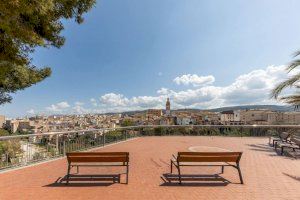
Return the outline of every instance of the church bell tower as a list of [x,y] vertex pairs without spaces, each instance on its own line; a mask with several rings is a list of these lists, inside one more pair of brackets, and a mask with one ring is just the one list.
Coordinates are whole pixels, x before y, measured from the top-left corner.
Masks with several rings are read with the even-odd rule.
[[171,115],[170,102],[169,98],[167,98],[166,107],[166,115],[170,116]]

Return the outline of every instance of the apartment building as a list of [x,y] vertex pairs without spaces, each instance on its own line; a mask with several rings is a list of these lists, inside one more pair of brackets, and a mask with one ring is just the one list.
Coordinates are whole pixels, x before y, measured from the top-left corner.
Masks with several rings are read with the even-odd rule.
[[239,110],[231,110],[227,111],[224,111],[220,113],[220,122],[225,125],[237,125],[242,124],[241,119],[241,111]]
[[213,112],[204,111],[206,112],[202,112],[201,115],[203,119],[204,124],[219,124],[220,122],[220,118],[219,113]]
[[17,119],[19,120],[7,120],[5,125],[7,129],[8,128],[12,133],[14,133],[18,131],[26,131],[31,132],[33,124],[33,121],[31,121],[28,119],[19,119],[21,120]]
[[147,111],[147,115],[150,116],[154,116],[161,117],[163,114],[162,109],[148,109]]
[[300,112],[273,112],[268,114],[268,120],[269,124],[300,124]]
[[196,124],[196,120],[194,118],[190,117],[177,117],[175,118],[176,122],[176,125],[191,125]]
[[3,128],[5,124],[5,116],[4,115],[0,115],[0,128]]

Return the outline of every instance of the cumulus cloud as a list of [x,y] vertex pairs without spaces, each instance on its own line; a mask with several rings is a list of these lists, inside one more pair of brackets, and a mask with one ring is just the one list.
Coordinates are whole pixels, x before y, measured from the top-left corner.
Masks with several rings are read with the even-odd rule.
[[270,100],[270,92],[277,83],[287,78],[287,75],[285,70],[285,66],[270,66],[264,69],[254,70],[246,74],[238,76],[231,84],[223,86],[218,86],[212,85],[215,80],[216,79],[212,76],[184,75],[175,78],[174,81],[178,84],[197,86],[196,88],[190,88],[178,91],[166,88],[159,89],[156,96],[139,96],[128,98],[121,94],[109,93],[100,97],[100,105],[105,104],[106,109],[118,110],[133,110],[151,108],[163,108],[167,97],[171,97],[172,107],[175,108],[200,108],[205,109],[226,106],[252,104],[277,104],[276,100]]
[[64,101],[62,102],[60,102],[56,104],[53,104],[45,109],[48,111],[53,112],[61,112],[66,109],[70,107],[71,106],[67,103],[69,102]]
[[77,101],[77,102],[74,103],[76,107],[77,106],[81,106],[85,104],[82,102]]
[[100,97],[100,103],[105,105],[114,106],[112,107],[121,106],[126,106],[129,102],[130,101],[121,94],[109,93],[107,94],[106,94]]
[[31,109],[27,111],[28,114],[33,115],[35,114],[35,110],[33,109]]
[[83,107],[81,106],[83,105],[76,105],[72,108],[73,112],[73,113],[78,114],[85,114],[90,112],[90,110]]
[[97,105],[97,100],[95,98],[91,98],[90,101],[92,104],[92,105],[96,107],[98,104]]
[[173,80],[177,85],[193,85],[195,87],[206,85],[208,85],[214,83],[215,79],[214,76],[211,75],[207,76],[199,76],[195,74],[188,74],[184,75],[177,77]]
[[285,68],[285,66],[269,66],[263,69],[254,70],[248,73],[236,77],[231,84],[223,86],[214,85],[215,78],[211,76],[190,75],[190,74],[179,76],[174,79],[174,83],[192,86],[184,90],[180,90],[170,89],[163,87],[157,91],[157,94],[152,96],[139,96],[127,97],[122,94],[112,93],[104,94],[98,98],[90,98],[90,107],[86,108],[83,107],[84,104],[80,102],[75,102],[73,108],[65,101],[47,107],[47,110],[53,112],[64,112],[87,113],[91,112],[95,113],[116,112],[135,110],[142,110],[150,108],[164,108],[166,100],[169,96],[171,100],[172,109],[185,108],[195,108],[206,109],[227,106],[253,104],[279,104],[274,100],[270,99],[270,92],[276,84],[288,78]]
[[285,66],[270,66],[265,69],[255,70],[248,73],[240,76],[236,78],[236,79],[232,84],[228,86],[223,88],[223,89],[225,103],[230,104],[256,104],[263,103],[269,100],[271,90],[280,82],[286,79],[287,77]]

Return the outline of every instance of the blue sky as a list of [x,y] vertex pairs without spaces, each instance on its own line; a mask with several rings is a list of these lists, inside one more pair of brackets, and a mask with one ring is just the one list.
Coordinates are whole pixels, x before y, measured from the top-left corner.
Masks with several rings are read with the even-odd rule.
[[172,108],[209,108],[232,105],[259,104],[270,104],[277,103],[269,99],[269,91],[278,82],[286,78],[284,67],[292,58],[292,53],[300,48],[300,37],[299,14],[300,1],[294,0],[254,0],[250,1],[236,0],[227,1],[171,0],[98,0],[97,5],[85,17],[85,22],[81,25],[76,24],[73,20],[65,22],[65,29],[62,34],[66,37],[66,44],[61,48],[37,49],[33,56],[33,63],[39,66],[51,66],[53,71],[52,76],[41,83],[13,95],[14,99],[11,104],[5,104],[0,107],[0,113],[10,117],[38,114],[81,113],[131,110],[163,107],[166,98],[171,97]]

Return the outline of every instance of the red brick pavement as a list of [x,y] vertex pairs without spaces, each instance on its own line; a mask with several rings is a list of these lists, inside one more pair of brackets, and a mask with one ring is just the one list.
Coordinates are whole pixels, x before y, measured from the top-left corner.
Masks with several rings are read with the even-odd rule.
[[[130,152],[130,169],[129,184],[97,184],[93,185],[87,184],[65,186],[64,184],[55,184],[56,180],[62,177],[66,174],[66,160],[62,159],[0,174],[0,200],[23,200],[48,199],[52,200],[65,199],[106,199],[110,200],[119,199],[128,199],[132,200],[151,199],[155,200],[162,199],[172,200],[179,199],[204,199],[208,200],[213,199],[241,199],[245,200],[250,199],[272,200],[281,199],[300,199],[300,161],[290,158],[277,155],[272,148],[267,145],[268,139],[264,138],[214,137],[150,137],[140,138],[122,143],[98,149],[97,151],[126,151]],[[169,162],[171,155],[179,151],[187,151],[190,146],[206,146],[215,147],[244,152],[241,161],[241,167],[245,184],[240,185],[237,172],[234,168],[225,168],[225,173],[220,175],[232,183],[226,184],[218,182],[207,182],[203,181],[192,184],[184,184],[180,187],[177,183],[171,184],[165,184],[161,177],[165,173],[169,172]],[[82,168],[79,172],[91,174],[117,173],[124,169],[119,168],[115,169],[109,168]],[[193,173],[208,174],[214,174],[220,172],[219,168],[211,168],[205,167],[199,168],[184,168],[183,174]],[[121,181],[125,181],[123,175]]]

